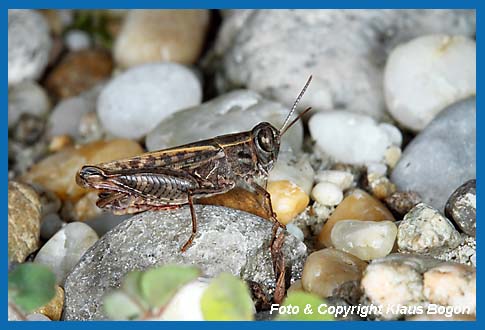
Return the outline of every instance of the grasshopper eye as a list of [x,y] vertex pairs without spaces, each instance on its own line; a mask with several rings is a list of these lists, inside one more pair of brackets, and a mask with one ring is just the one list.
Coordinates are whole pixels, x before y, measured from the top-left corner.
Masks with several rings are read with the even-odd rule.
[[274,139],[272,130],[268,128],[269,129],[262,129],[258,132],[257,139],[257,143],[260,148],[261,149],[265,152],[272,152],[274,148]]

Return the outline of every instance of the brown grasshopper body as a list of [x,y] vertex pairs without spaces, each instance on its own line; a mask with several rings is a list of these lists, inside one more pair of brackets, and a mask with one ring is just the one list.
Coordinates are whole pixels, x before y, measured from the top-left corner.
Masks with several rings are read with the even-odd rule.
[[[192,218],[192,235],[182,247],[182,251],[186,250],[195,236],[197,226],[195,210],[193,204],[198,198],[225,193],[237,186],[251,191],[262,197],[262,206],[267,210],[275,224],[280,226],[273,211],[269,194],[266,190],[268,173],[273,167],[278,157],[281,136],[300,118],[302,114],[287,126],[289,120],[311,79],[311,76],[296,101],[281,130],[266,122],[259,123],[250,131],[220,136],[210,139],[163,150],[146,153],[133,158],[92,165],[83,166],[76,178],[78,184],[84,187],[100,190],[97,205],[116,214],[134,213],[149,210],[171,209],[189,204]],[[275,226],[274,234],[278,227]]]

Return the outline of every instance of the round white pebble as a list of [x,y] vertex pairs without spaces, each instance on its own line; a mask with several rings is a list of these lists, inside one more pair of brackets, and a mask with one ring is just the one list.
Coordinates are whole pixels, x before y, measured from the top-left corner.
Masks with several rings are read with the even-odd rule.
[[348,172],[343,171],[331,170],[326,170],[316,174],[315,179],[318,182],[329,182],[334,184],[340,187],[340,189],[345,190],[351,187],[354,178],[352,174]]
[[46,92],[40,85],[33,81],[25,81],[13,86],[9,89],[8,98],[8,126],[10,127],[14,125],[22,114],[27,113],[39,116],[45,115],[49,110],[50,106],[50,102]]
[[475,94],[476,90],[476,44],[474,40],[461,36],[435,35],[427,35],[412,40],[395,48],[390,55],[387,62],[384,75],[384,87],[386,102],[390,113],[400,124],[416,131],[420,131],[442,110],[449,105],[459,100]]
[[161,121],[172,113],[185,108],[200,104],[202,96],[201,85],[196,75],[186,67],[175,63],[163,62],[165,63],[148,64],[135,67],[114,78],[103,90],[98,100],[98,112],[100,120],[107,131],[118,137],[137,139],[143,137]]
[[65,43],[67,47],[70,51],[76,51],[80,50],[87,49],[91,46],[91,41],[90,37],[86,32],[79,30],[71,30],[66,33],[65,38]]
[[379,162],[383,160],[385,151],[393,142],[394,138],[391,139],[386,129],[378,125],[374,119],[368,116],[346,111],[332,111],[315,114],[311,117],[309,123],[309,129],[312,137],[316,142],[317,147],[337,161],[346,163],[359,165],[371,162]]
[[343,197],[343,193],[340,187],[335,184],[328,182],[321,182],[314,186],[311,194],[313,199],[319,203],[326,206],[331,206],[338,205],[342,201]]

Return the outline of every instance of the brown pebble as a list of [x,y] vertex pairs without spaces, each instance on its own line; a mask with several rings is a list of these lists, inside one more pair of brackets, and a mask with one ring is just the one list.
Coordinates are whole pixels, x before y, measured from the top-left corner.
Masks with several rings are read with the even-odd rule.
[[77,95],[93,87],[98,83],[106,79],[110,76],[113,69],[113,63],[110,55],[107,51],[89,49],[91,50],[82,50],[70,53],[64,58],[60,62],[47,77],[46,84],[47,89],[57,98],[62,99]]
[[58,135],[53,137],[52,137],[48,148],[50,152],[56,152],[73,145],[73,141],[71,137],[68,135]]
[[385,202],[388,207],[393,211],[402,216],[406,214],[415,206],[421,202],[421,197],[415,192],[409,191],[411,192],[396,192],[392,193],[389,197],[385,198]]
[[305,263],[302,276],[302,285],[305,291],[316,294],[323,298],[332,296],[340,286],[347,282],[361,279],[362,273],[366,267],[367,263],[350,254],[331,248],[320,250],[310,254]]
[[362,190],[356,189],[351,193],[340,203],[324,225],[318,237],[318,242],[319,246],[332,247],[331,236],[331,232],[336,222],[343,220],[355,220],[374,221],[395,220],[390,211],[378,200]]

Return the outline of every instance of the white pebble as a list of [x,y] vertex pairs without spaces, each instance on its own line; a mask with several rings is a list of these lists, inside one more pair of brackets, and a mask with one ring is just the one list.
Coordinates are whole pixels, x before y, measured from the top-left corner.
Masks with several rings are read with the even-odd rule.
[[205,281],[197,280],[186,285],[179,290],[165,308],[160,320],[187,321],[202,321],[204,320],[201,308],[201,300],[202,296],[209,284]]
[[354,255],[363,260],[370,260],[383,257],[389,254],[393,248],[397,233],[397,227],[393,221],[371,221],[349,220],[341,220],[334,225],[331,234],[331,240],[334,247],[341,250]]
[[66,225],[60,230],[49,240],[44,244],[35,257],[34,262],[46,265],[53,271],[56,276],[58,283],[62,284],[64,280],[86,251],[98,240],[98,236],[94,230],[86,224],[79,222],[73,222]]
[[79,30],[71,30],[66,33],[65,38],[65,43],[67,47],[70,51],[76,51],[80,50],[87,49],[91,46],[91,40],[89,36],[86,32]]
[[321,182],[316,184],[311,193],[313,199],[319,203],[326,206],[331,206],[338,205],[342,201],[343,197],[343,193],[340,187],[335,184],[328,182]]
[[79,129],[79,125],[82,118],[86,113],[93,112],[97,109],[95,103],[89,100],[90,99],[80,96],[68,98],[59,102],[53,110],[48,121],[48,135],[53,136],[67,134],[73,137],[78,137],[80,134]]
[[379,127],[385,131],[389,138],[391,142],[394,146],[401,146],[402,142],[402,134],[400,130],[395,126],[391,124],[383,122],[385,123],[379,123]]
[[379,162],[383,160],[384,154],[386,149],[393,144],[394,137],[391,139],[386,128],[379,126],[374,119],[368,116],[346,111],[329,111],[331,112],[317,113],[310,118],[309,125],[310,132],[312,137],[316,142],[317,147],[322,151],[338,161],[346,163],[359,165],[371,162]]
[[390,55],[387,62],[384,75],[384,86],[386,102],[390,113],[400,124],[416,131],[420,131],[444,108],[453,103],[476,93],[476,44],[474,40],[461,36],[435,35],[427,35],[412,40],[395,48]]
[[25,81],[13,86],[9,89],[8,96],[8,126],[10,127],[15,124],[23,113],[27,113],[39,116],[46,115],[50,107],[50,102],[46,92],[40,85],[32,81]]
[[40,77],[48,63],[50,50],[52,44],[49,33],[49,28],[47,23],[43,16],[38,12],[34,10],[8,10],[8,85],[16,84],[24,80],[34,80]]
[[327,170],[319,172],[315,176],[315,180],[318,182],[329,182],[334,184],[340,187],[340,189],[345,190],[351,187],[354,178],[352,174],[348,172],[335,170]]
[[297,226],[294,224],[290,223],[286,225],[286,230],[291,234],[301,241],[304,241],[304,234],[302,230]]
[[128,70],[113,79],[103,90],[98,100],[98,113],[101,122],[107,131],[118,137],[137,139],[144,136],[166,117],[173,113],[182,109],[200,104],[202,97],[202,88],[197,76],[190,70],[184,66],[173,63],[165,62],[138,66]]
[[367,173],[371,173],[376,174],[380,176],[382,176],[386,175],[387,171],[387,167],[385,164],[381,163],[373,162],[374,163],[370,163],[366,164],[367,168]]

